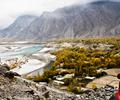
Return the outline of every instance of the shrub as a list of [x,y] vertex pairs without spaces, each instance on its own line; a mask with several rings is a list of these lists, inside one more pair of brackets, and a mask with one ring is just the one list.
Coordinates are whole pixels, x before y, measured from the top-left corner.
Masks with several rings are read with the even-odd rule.
[[73,79],[71,78],[65,78],[64,81],[64,85],[68,86],[68,85],[72,83]]
[[76,94],[80,94],[81,92],[81,86],[77,86],[70,84],[68,87],[68,91]]
[[49,81],[45,78],[42,77],[44,76],[42,76],[38,74],[38,75],[31,77],[33,76],[28,76],[27,79],[32,80],[36,82],[45,82]]
[[64,70],[66,71],[61,71],[59,74],[63,76],[67,74],[70,74],[75,73],[71,70],[72,71],[68,70]]
[[103,71],[104,72],[101,72],[97,73],[96,78],[100,78],[100,77],[108,75],[107,74],[107,73]]
[[96,83],[93,83],[92,85],[92,89],[95,90],[97,89]]

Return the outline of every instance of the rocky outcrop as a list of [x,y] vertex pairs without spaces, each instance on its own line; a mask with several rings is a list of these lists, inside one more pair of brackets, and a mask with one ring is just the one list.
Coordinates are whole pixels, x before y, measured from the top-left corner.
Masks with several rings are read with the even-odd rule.
[[10,70],[10,67],[6,64],[2,64],[4,65],[0,65],[0,75],[3,75],[4,76],[6,72]]
[[[108,85],[107,86],[94,90],[89,91],[81,95],[82,100],[106,100],[110,100],[111,97],[114,96],[115,91],[116,93],[116,88],[112,87]],[[85,98],[86,99],[84,99],[84,98]],[[114,99],[113,98],[113,100],[114,100]]]

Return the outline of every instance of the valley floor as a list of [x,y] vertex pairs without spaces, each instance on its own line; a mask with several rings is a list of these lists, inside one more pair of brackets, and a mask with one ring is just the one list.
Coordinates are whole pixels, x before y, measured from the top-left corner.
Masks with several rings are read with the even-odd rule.
[[[109,100],[111,96],[115,93],[118,88],[119,79],[116,78],[117,74],[120,72],[119,63],[120,54],[119,45],[118,39],[113,40],[109,39],[103,40],[105,39],[99,40],[93,40],[88,40],[78,41],[71,42],[67,41],[43,43],[42,45],[45,46],[41,49],[40,47],[37,51],[31,53],[31,45],[20,46],[20,45],[14,46],[9,45],[5,45],[1,46],[0,56],[4,58],[5,59],[1,59],[1,62],[7,64],[11,67],[11,71],[16,72],[21,75],[28,79],[36,82],[40,84],[44,84],[44,86],[48,88],[47,89],[57,93],[57,95],[53,98],[59,98],[59,100],[63,100],[65,96],[65,98],[69,98],[69,96],[64,94],[63,99],[60,99],[64,92],[67,94],[75,93],[72,97],[71,95],[69,100]],[[16,51],[22,50],[26,49],[29,51],[30,49],[31,54],[17,56],[17,60],[16,61],[16,56],[10,57],[9,53],[16,54]],[[6,58],[3,57],[6,56],[6,52],[10,52],[8,53]],[[86,81],[85,78],[90,79],[90,81]],[[43,70],[44,67],[47,67],[48,69]],[[32,51],[33,49],[33,45],[32,45]],[[42,63],[44,65],[41,67]],[[50,86],[45,86],[48,85]]]

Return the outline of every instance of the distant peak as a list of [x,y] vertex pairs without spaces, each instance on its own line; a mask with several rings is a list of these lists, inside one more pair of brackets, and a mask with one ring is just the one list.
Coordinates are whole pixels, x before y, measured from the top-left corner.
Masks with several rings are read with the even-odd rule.
[[33,17],[31,18],[36,17],[38,16],[30,15],[24,15],[17,17],[20,18],[28,18]]
[[111,0],[96,0],[98,1],[94,1],[90,4],[98,4],[111,3],[115,3],[119,1],[117,0],[113,0],[115,1]]

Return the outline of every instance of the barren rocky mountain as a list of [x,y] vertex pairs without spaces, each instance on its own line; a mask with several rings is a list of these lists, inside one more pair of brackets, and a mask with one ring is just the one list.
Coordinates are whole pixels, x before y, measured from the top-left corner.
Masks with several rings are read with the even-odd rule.
[[[94,37],[113,36],[118,36],[120,33],[120,2],[116,2],[110,1],[104,0],[106,1],[99,1],[86,4],[82,5],[75,5],[58,9],[52,12],[44,12],[39,18],[38,16],[35,20],[35,17],[29,18],[23,17],[23,19],[25,19],[20,21],[20,18],[19,18],[11,25],[7,28],[1,31],[1,33],[2,37],[6,38],[11,38],[16,40],[20,39],[18,40],[44,40],[60,38],[76,37]],[[21,27],[21,24],[22,23],[23,25]],[[21,23],[19,23],[17,22],[21,22]],[[19,26],[20,24],[20,28]]]
[[0,35],[1,37],[6,38],[16,38],[20,35],[22,35],[22,31],[28,27],[31,23],[31,22],[37,18],[36,16],[28,15],[23,15],[25,16],[21,16],[16,19],[13,24],[12,24],[8,27],[2,30],[1,29]]

